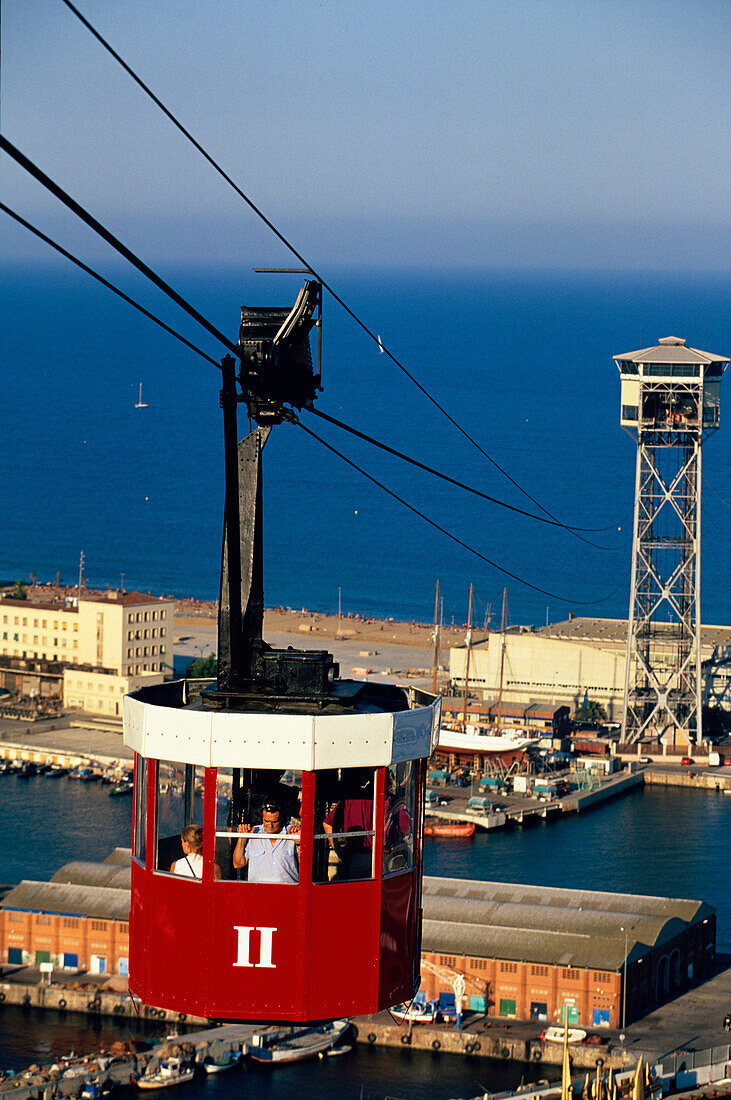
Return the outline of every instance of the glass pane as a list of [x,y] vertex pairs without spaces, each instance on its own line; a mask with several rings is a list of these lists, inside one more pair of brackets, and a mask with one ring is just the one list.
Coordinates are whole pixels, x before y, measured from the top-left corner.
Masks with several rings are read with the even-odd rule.
[[147,792],[147,778],[148,774],[146,758],[136,754],[135,816],[134,821],[134,857],[144,864],[146,852],[146,814]]
[[315,834],[313,858],[313,881],[323,883],[373,878],[374,806],[375,773],[373,769],[356,768],[317,772],[315,788]]
[[383,874],[388,875],[410,870],[413,866],[413,826],[415,810],[416,766],[414,761],[407,761],[399,764],[392,765],[386,769],[385,778],[383,861]]
[[293,884],[299,882],[299,848],[301,816],[301,771],[218,768],[217,773],[216,831],[216,863],[224,881],[239,881]]
[[177,762],[157,761],[156,809],[156,870],[169,872],[190,878],[200,879],[202,875],[203,805],[204,770],[201,766],[184,765]]

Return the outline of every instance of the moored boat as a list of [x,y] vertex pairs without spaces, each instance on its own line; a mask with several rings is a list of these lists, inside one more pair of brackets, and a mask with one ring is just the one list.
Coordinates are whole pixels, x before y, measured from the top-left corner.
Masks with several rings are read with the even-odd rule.
[[151,1073],[147,1073],[137,1079],[137,1085],[140,1089],[147,1090],[166,1088],[181,1084],[193,1079],[195,1069],[174,1056],[160,1061],[157,1071]]
[[241,1058],[242,1057],[240,1051],[231,1050],[224,1055],[216,1059],[207,1060],[203,1062],[204,1071],[209,1074],[217,1074],[231,1069],[240,1064]]
[[[565,1034],[564,1028],[560,1026],[553,1026],[546,1029],[541,1035],[541,1041],[563,1043]],[[568,1043],[578,1043],[583,1041],[586,1037],[586,1031],[581,1029],[574,1029],[568,1028]]]
[[345,1033],[349,1025],[349,1020],[342,1019],[314,1028],[294,1028],[289,1036],[269,1046],[250,1046],[249,1055],[254,1061],[276,1065],[299,1061],[315,1056],[332,1048]]
[[391,1015],[397,1021],[415,1023],[430,1023],[434,1021],[436,1013],[436,1007],[434,1002],[426,1002],[424,994],[420,993],[410,1005],[400,1004],[389,1010]]
[[129,782],[121,782],[116,785],[111,787],[108,794],[112,797],[123,796],[121,795],[131,794],[133,790],[133,784]]
[[428,819],[425,823],[424,828],[424,835],[429,836],[455,838],[469,838],[473,836],[475,831],[475,824],[471,822],[451,821],[435,819],[435,820]]

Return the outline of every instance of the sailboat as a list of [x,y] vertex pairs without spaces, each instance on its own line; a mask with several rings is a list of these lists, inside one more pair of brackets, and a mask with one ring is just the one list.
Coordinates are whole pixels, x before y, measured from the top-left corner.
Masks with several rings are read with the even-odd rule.
[[143,401],[142,396],[142,384],[140,381],[139,388],[139,394],[138,401],[134,404],[136,409],[149,407],[149,404]]
[[499,757],[506,763],[510,763],[538,740],[538,735],[525,729],[501,729],[503,684],[506,642],[505,635],[506,590],[503,591],[501,634],[500,680],[496,730],[467,723],[468,702],[468,689],[472,635],[472,588],[471,584],[468,617],[468,627],[466,641],[465,685],[461,729],[454,729],[443,723],[440,728],[438,751],[445,753],[456,753],[463,751],[481,754],[485,757]]

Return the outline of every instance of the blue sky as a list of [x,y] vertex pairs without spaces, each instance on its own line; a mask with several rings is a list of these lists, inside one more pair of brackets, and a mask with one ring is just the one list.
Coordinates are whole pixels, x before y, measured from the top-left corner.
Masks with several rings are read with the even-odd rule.
[[[195,0],[76,0],[85,15],[312,262],[451,266],[722,270],[728,254],[728,86],[724,75],[731,18],[729,4],[707,0],[392,0],[385,2]],[[275,263],[288,259],[240,202],[59,0],[2,0],[2,127],[5,135],[146,258],[220,263],[254,252]],[[4,160],[3,200],[72,247],[82,239],[87,259],[103,249],[15,166]],[[5,251],[11,255],[42,255],[22,231],[4,224]]]

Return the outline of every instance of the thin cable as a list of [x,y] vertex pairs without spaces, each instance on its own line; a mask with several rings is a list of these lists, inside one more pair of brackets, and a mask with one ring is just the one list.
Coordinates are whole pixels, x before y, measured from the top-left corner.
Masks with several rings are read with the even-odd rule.
[[[494,497],[449,476],[403,453],[318,409],[311,407],[308,411],[328,422],[386,452],[440,479],[487,501],[542,523],[565,529],[565,525],[559,521],[537,515]],[[578,535],[579,530],[591,533],[613,530],[613,526],[593,529],[587,528],[571,528],[571,532]],[[587,539],[581,540],[600,550],[616,550],[622,547],[608,547],[597,544]]]
[[568,599],[534,584],[488,558],[479,551],[440,525],[385,485],[335,448],[298,420],[291,421],[327,449],[418,517],[460,546],[493,568],[531,589],[562,603],[586,606],[599,604],[607,601],[613,597],[625,583],[626,576],[609,595],[597,600],[582,600]]
[[710,492],[712,492],[722,503],[728,507],[731,507],[731,503],[724,498],[721,494],[711,486],[706,478],[705,473],[702,476],[702,482]]
[[0,134],[0,149],[8,154],[22,167],[117,251],[132,264],[234,354],[238,356],[239,348],[205,318],[189,303],[126,246],[108,230],[8,140]]
[[417,388],[473,446],[513,485],[540,510],[568,530],[575,530],[570,525],[562,524],[552,512],[546,508],[527,491],[495,460],[486,451],[396,357],[382,343],[380,337],[365,324],[316,270],[215,160],[81,13],[70,0],[61,0],[91,33],[202,156],[296,258],[322,285],[340,306],[410,380]]
[[220,370],[221,364],[207,354],[150,312],[144,307],[111,283],[105,278],[50,238],[6,205],[0,201],[0,209],[26,228],[66,258],[83,270],[126,302],[204,359]]

